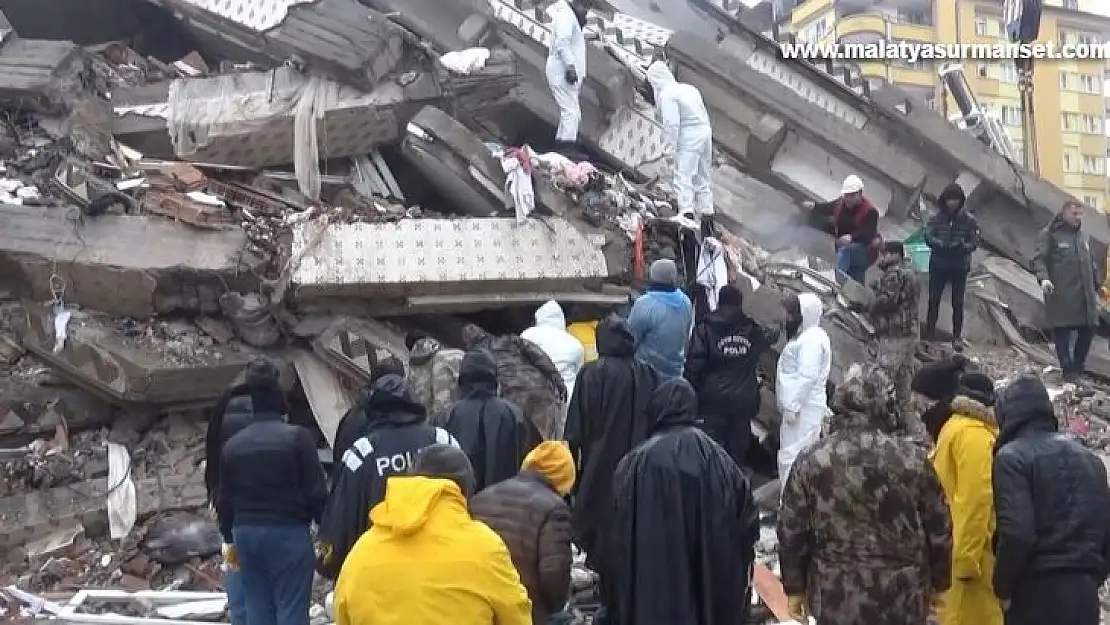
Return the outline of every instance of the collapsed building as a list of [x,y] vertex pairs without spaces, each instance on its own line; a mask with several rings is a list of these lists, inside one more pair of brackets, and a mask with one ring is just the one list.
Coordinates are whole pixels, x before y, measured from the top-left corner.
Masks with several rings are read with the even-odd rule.
[[[203,507],[203,414],[256,353],[283,361],[293,420],[318,430],[322,458],[328,461],[336,426],[379,361],[405,355],[403,332],[418,326],[455,345],[466,320],[500,331],[520,331],[536,305],[551,298],[593,313],[628,303],[646,263],[660,256],[683,258],[683,237],[663,174],[664,139],[652,108],[636,95],[634,68],[665,49],[679,79],[699,87],[712,116],[719,161],[713,184],[731,271],[745,291],[748,311],[763,322],[777,322],[784,291],[814,291],[824,298],[837,371],[867,357],[868,324],[848,306],[853,294],[832,272],[830,242],[796,224],[788,203],[764,202],[772,188],[793,198],[831,198],[845,174],[859,173],[884,216],[883,231],[899,238],[915,230],[924,205],[952,180],[964,185],[990,248],[972,281],[968,330],[973,342],[1016,347],[1029,363],[1052,364],[1051,354],[1028,337],[1044,323],[1040,290],[1027,270],[1034,236],[1066,198],[1062,192],[1016,167],[892,87],[866,92],[823,68],[778,58],[775,44],[751,28],[737,9],[696,2],[699,37],[645,21],[641,8],[617,3],[587,20],[599,43],[590,46],[581,133],[594,165],[584,169],[544,156],[558,116],[542,71],[550,36],[538,6],[504,0],[288,0],[269,3],[155,0],[100,4],[85,29],[71,2],[43,0],[42,13],[0,4],[12,20],[0,22],[0,160],[0,363],[6,373],[0,405],[0,458],[13,462],[0,511],[0,548],[48,561],[78,540],[108,539],[106,517],[117,510],[112,454],[128,454],[132,520]],[[149,591],[153,567],[178,565],[189,558],[152,560],[137,551],[149,528],[141,527],[106,562],[56,563],[19,578],[38,591],[77,584],[95,570],[129,590]],[[509,146],[532,145],[534,204],[518,207],[506,191]],[[443,60],[450,52],[484,50],[481,61],[463,68]],[[766,397],[758,428],[776,430],[775,402]],[[211,571],[193,565],[192,585],[215,589]],[[1110,355],[1095,351],[1091,368],[1110,378]],[[1110,239],[1105,224],[1093,224],[1093,235],[1103,248]],[[70,30],[47,17],[69,14]],[[194,556],[214,556],[211,540]]]

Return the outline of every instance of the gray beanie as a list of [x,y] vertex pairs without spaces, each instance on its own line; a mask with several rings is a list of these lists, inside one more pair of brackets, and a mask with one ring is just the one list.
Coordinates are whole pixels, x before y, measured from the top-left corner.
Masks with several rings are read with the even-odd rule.
[[651,282],[671,286],[677,286],[678,280],[678,274],[677,267],[674,261],[669,259],[663,258],[652,263],[649,269],[649,278]]
[[437,443],[424,448],[418,452],[410,470],[410,474],[433,478],[448,479],[454,481],[458,485],[464,496],[468,498],[475,493],[475,477],[473,469],[468,457],[465,452],[451,445]]

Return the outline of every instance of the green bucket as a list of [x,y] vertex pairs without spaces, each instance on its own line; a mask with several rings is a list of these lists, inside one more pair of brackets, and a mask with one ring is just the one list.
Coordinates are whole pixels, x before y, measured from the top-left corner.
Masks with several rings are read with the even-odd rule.
[[923,273],[927,273],[929,269],[929,265],[931,254],[931,250],[925,242],[925,232],[923,228],[906,238],[903,242],[904,249],[907,256],[910,260],[912,266],[916,272]]

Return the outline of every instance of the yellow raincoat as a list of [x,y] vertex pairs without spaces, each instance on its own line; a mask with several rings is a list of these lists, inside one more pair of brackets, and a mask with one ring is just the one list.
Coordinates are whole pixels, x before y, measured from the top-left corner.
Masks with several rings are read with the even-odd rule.
[[941,430],[933,456],[933,462],[945,492],[953,523],[952,586],[943,598],[940,616],[942,625],[1001,625],[1003,621],[1001,606],[994,594],[991,583],[994,567],[994,559],[991,544],[996,522],[992,488],[993,448],[999,431],[992,410],[976,400],[958,395],[952,402],[952,415]]
[[599,322],[595,320],[591,321],[584,321],[572,323],[567,326],[567,331],[581,342],[584,348],[584,362],[592,362],[597,360],[598,356],[596,344],[596,330]]
[[531,604],[503,540],[483,523],[471,519],[465,499],[457,485],[449,480],[410,476],[389,477],[384,500],[370,511],[372,527],[358,539],[345,561],[337,581],[335,593],[335,616],[337,625],[532,625]]

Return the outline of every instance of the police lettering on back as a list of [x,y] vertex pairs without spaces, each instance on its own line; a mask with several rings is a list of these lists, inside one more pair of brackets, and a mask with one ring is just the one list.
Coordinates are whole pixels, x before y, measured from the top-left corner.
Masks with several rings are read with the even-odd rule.
[[721,353],[727,357],[741,357],[747,355],[751,347],[751,343],[749,339],[742,335],[729,335],[719,338],[717,346]]
[[404,453],[375,457],[374,462],[379,476],[385,476],[387,470],[393,473],[402,473],[407,471],[413,464],[413,456],[411,452],[406,451]]

